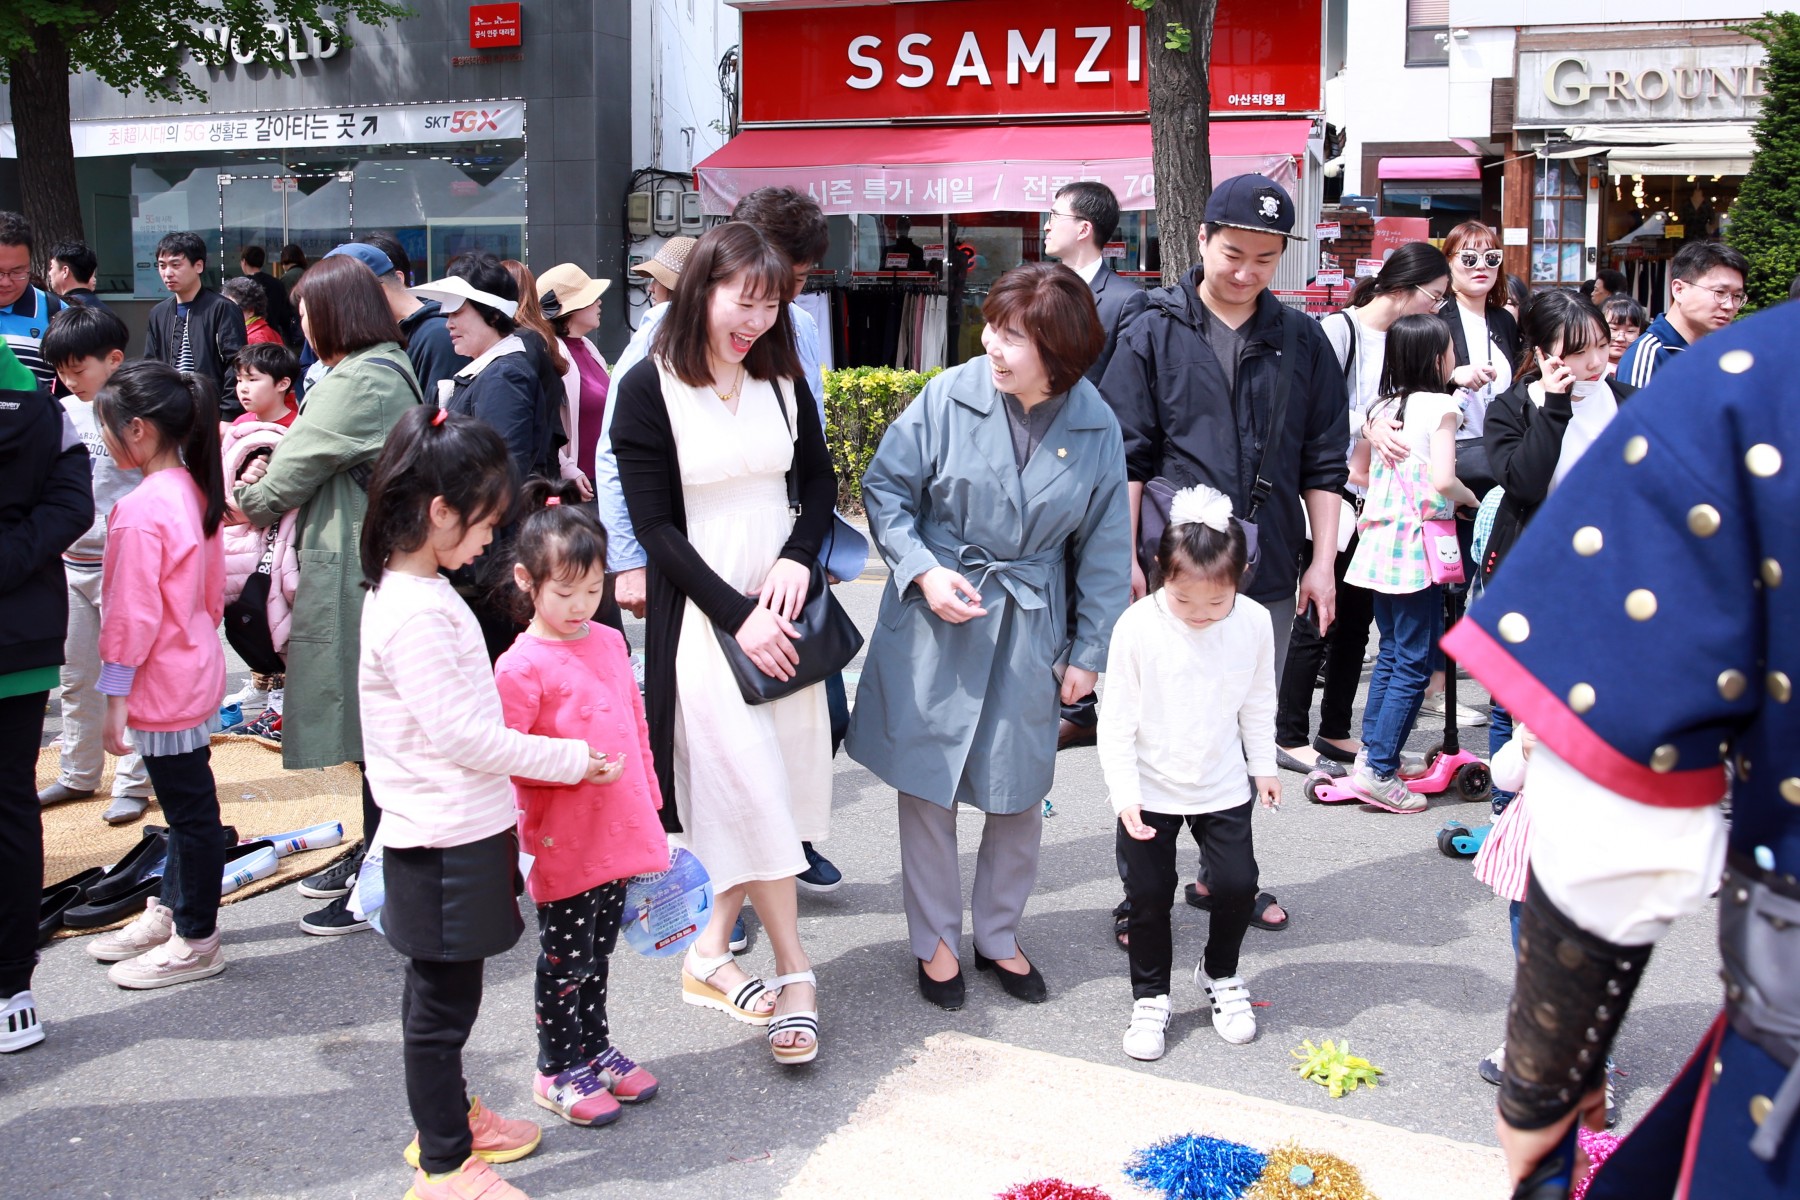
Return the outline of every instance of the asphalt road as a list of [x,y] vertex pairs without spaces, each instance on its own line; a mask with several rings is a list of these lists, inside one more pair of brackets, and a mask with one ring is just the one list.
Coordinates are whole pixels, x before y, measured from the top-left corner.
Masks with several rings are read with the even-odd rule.
[[[950,1029],[1098,1062],[1130,1066],[1119,1045],[1131,1004],[1125,956],[1111,944],[1109,910],[1117,899],[1111,815],[1092,748],[1061,754],[1039,880],[1020,938],[1049,981],[1051,1002],[1022,1007],[976,973],[965,941],[969,1004],[948,1014],[919,999],[904,934],[893,794],[854,762],[838,758],[833,838],[823,847],[847,876],[837,893],[801,898],[803,933],[819,974],[824,1046],[811,1067],[777,1068],[759,1032],[680,1002],[676,961],[614,955],[610,1006],[615,1040],[662,1078],[662,1094],[603,1130],[569,1127],[532,1105],[534,937],[489,964],[484,1008],[465,1057],[472,1091],[505,1115],[546,1118],[543,1149],[504,1174],[534,1198],[773,1195],[888,1072],[908,1062],[925,1036]],[[35,981],[48,1041],[0,1060],[0,1192],[7,1198],[400,1197],[410,1180],[399,1154],[411,1135],[399,1063],[400,959],[373,933],[326,939],[301,935],[295,922],[316,905],[286,888],[221,910],[229,970],[212,980],[146,994],[116,990],[77,939],[47,949]],[[1511,978],[1505,905],[1433,845],[1442,819],[1485,820],[1485,808],[1434,804],[1429,817],[1310,806],[1289,774],[1282,809],[1255,816],[1262,881],[1294,914],[1287,932],[1250,931],[1241,968],[1259,1002],[1260,1037],[1242,1048],[1216,1038],[1198,992],[1182,979],[1204,944],[1206,915],[1177,904],[1175,1018],[1165,1059],[1132,1069],[1491,1145],[1494,1091],[1476,1075],[1475,1061],[1499,1040]],[[1716,1009],[1719,988],[1710,910],[1678,926],[1654,956],[1617,1048],[1625,1126],[1637,1121],[1679,1067]],[[1304,1038],[1343,1037],[1387,1072],[1382,1087],[1336,1101],[1292,1072],[1289,1051]],[[881,583],[853,582],[839,593],[866,630],[871,626]],[[773,971],[769,952],[752,923],[751,969]],[[964,817],[966,889],[980,823]],[[886,1196],[931,1195],[930,1189],[887,1180]]]

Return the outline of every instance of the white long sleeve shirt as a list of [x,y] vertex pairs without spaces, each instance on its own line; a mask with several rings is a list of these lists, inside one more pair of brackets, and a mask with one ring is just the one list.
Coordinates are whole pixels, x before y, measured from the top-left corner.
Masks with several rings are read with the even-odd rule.
[[1198,630],[1171,615],[1161,590],[1133,604],[1118,620],[1113,632],[1098,726],[1098,755],[1115,812],[1135,805],[1152,812],[1187,815],[1221,811],[1251,801],[1246,776],[1276,775],[1274,726],[1277,703],[1273,630],[1267,609],[1239,596],[1229,617]]
[[389,571],[365,601],[361,620],[360,689],[368,783],[383,815],[380,833],[385,846],[446,848],[478,841],[514,826],[516,809],[510,776],[562,785],[581,782],[589,767],[589,748],[583,741],[526,734],[508,728],[478,622],[463,600],[442,576],[427,578]]

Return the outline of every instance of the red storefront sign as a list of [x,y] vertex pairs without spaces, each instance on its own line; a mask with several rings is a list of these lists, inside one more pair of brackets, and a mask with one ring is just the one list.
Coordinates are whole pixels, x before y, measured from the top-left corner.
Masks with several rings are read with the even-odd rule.
[[[745,124],[987,120],[1021,117],[1141,115],[1147,113],[1150,46],[1160,43],[1160,23],[1146,30],[1143,14],[1123,0],[961,0],[746,10],[742,14],[743,78],[742,120]],[[1322,0],[1218,0],[1209,86],[1215,114],[1314,113],[1322,109]]]
[[1384,261],[1399,247],[1412,241],[1424,241],[1430,239],[1429,222],[1427,218],[1384,216],[1376,219],[1373,237],[1372,252],[1374,258]]
[[522,45],[521,4],[516,2],[471,5],[469,11],[469,43],[473,48],[514,47]]

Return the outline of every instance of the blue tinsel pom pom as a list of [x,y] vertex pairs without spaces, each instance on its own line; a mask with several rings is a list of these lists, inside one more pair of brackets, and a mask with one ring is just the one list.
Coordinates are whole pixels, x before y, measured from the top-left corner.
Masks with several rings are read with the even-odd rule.
[[1167,1200],[1237,1200],[1260,1177],[1268,1157],[1245,1145],[1213,1137],[1189,1134],[1164,1140],[1136,1153],[1123,1173],[1138,1186],[1163,1193]]

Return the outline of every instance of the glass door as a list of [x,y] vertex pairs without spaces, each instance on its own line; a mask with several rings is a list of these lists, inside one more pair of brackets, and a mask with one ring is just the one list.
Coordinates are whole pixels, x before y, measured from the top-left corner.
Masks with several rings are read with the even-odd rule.
[[314,261],[339,244],[353,240],[351,218],[354,190],[354,172],[346,166],[293,164],[286,168],[219,173],[220,267],[225,276],[236,275],[242,248],[251,245],[263,246],[270,264],[277,262],[282,246],[295,242]]

